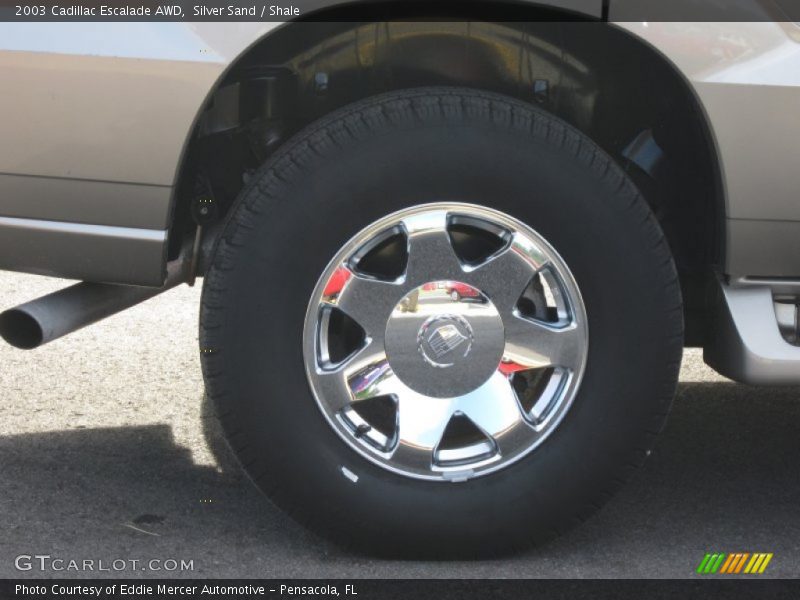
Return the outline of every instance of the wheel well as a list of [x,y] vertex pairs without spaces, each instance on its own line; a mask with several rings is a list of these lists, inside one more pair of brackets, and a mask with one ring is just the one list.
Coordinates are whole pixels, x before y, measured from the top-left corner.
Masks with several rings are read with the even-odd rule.
[[254,45],[233,65],[219,85],[191,135],[178,180],[170,239],[174,248],[195,229],[197,201],[212,198],[218,217],[225,214],[253,170],[282,142],[310,122],[339,107],[368,96],[397,89],[429,85],[464,86],[506,94],[539,105],[584,132],[612,156],[637,183],[662,224],[679,268],[686,309],[687,343],[700,344],[708,276],[723,262],[724,210],[717,158],[706,120],[690,86],[665,58],[640,40],[611,24],[591,22],[517,22],[504,24],[481,21],[392,21],[356,24],[331,20],[287,24]]

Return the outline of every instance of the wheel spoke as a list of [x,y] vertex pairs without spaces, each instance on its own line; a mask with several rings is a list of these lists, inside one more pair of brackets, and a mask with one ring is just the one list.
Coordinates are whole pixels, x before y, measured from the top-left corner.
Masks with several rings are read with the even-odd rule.
[[490,438],[501,456],[510,454],[513,448],[525,447],[537,434],[525,419],[515,393],[508,378],[498,371],[482,386],[473,392],[458,399],[458,409],[462,412],[480,429]]
[[408,261],[405,280],[406,288],[410,289],[429,281],[440,280],[458,280],[462,279],[464,271],[460,262],[454,251],[447,229],[447,213],[442,210],[406,218],[403,222],[408,239]]
[[345,408],[353,402],[377,396],[388,392],[381,392],[388,384],[387,380],[393,377],[382,343],[369,339],[364,346],[333,369],[318,369],[317,378],[320,393],[332,411],[337,412]]
[[505,321],[506,345],[503,359],[526,368],[559,367],[575,370],[580,360],[583,339],[575,323],[558,328],[545,323],[513,315]]
[[400,286],[394,283],[365,277],[348,270],[347,278],[341,290],[325,298],[328,303],[340,309],[361,326],[369,337],[382,340],[386,322],[391,312],[402,296],[402,291]]
[[398,407],[399,413],[398,442],[390,458],[399,464],[407,465],[413,468],[426,471],[430,470],[433,464],[433,454],[442,437],[453,412],[453,401],[441,399],[434,400],[418,394],[409,389],[400,394]]
[[337,413],[348,406],[352,403],[352,396],[343,370],[339,368],[334,370],[318,371],[315,380],[315,386],[318,396],[323,398],[327,409],[333,413]]
[[370,399],[380,396],[395,395],[400,387],[400,381],[391,369],[389,365],[388,361],[383,361],[358,372],[355,372],[347,377],[348,385],[354,402]]
[[502,251],[477,267],[470,273],[469,281],[484,292],[501,311],[511,311],[519,300],[523,292],[538,270],[547,263],[547,259],[533,243],[517,234],[513,234],[510,244]]

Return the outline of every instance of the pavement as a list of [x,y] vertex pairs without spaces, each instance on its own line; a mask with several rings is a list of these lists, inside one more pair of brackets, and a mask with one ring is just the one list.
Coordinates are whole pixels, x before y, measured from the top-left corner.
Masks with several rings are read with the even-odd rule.
[[[200,289],[184,286],[35,351],[20,351],[0,343],[0,576],[248,577],[525,578],[619,577],[636,578],[691,577],[706,552],[771,552],[775,555],[763,577],[800,577],[800,388],[755,388],[732,383],[705,367],[697,350],[686,351],[679,390],[671,418],[646,466],[599,514],[554,542],[513,557],[488,561],[456,562],[388,561],[348,553],[304,530],[262,498],[232,459],[208,415],[198,361],[197,316]],[[64,286],[64,281],[0,272],[0,310]],[[95,572],[40,570],[18,571],[14,565],[19,555],[49,555],[53,560],[94,561]],[[191,561],[192,570],[164,571],[175,566],[171,561]],[[97,571],[100,561],[111,571]]]

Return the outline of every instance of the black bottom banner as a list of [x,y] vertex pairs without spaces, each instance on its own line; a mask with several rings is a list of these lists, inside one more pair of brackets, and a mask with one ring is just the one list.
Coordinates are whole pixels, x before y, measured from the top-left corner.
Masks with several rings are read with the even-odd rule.
[[0,580],[0,598],[27,598],[68,600],[199,599],[227,598],[246,599],[275,598],[352,598],[356,600],[389,599],[417,600],[423,598],[463,600],[496,598],[577,599],[584,598],[603,599],[635,598],[645,600],[655,600],[663,598],[697,599],[716,598],[800,598],[800,580],[619,580],[450,580],[442,579],[280,580],[234,579],[216,580],[114,580],[109,579],[57,580],[7,580]]

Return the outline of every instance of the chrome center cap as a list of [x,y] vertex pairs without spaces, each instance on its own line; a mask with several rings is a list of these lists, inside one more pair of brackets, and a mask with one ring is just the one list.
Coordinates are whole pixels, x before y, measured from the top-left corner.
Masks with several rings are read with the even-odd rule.
[[502,319],[492,302],[479,290],[462,282],[441,280],[429,282],[407,294],[396,306],[387,323],[385,341],[388,360],[394,373],[408,386],[421,394],[443,398],[460,396],[479,388],[496,371],[502,357],[505,339]]
[[424,359],[434,367],[445,368],[451,367],[462,358],[466,358],[471,350],[474,339],[474,335],[472,327],[466,319],[458,315],[451,315],[435,315],[427,319],[419,330],[417,336],[417,346]]

